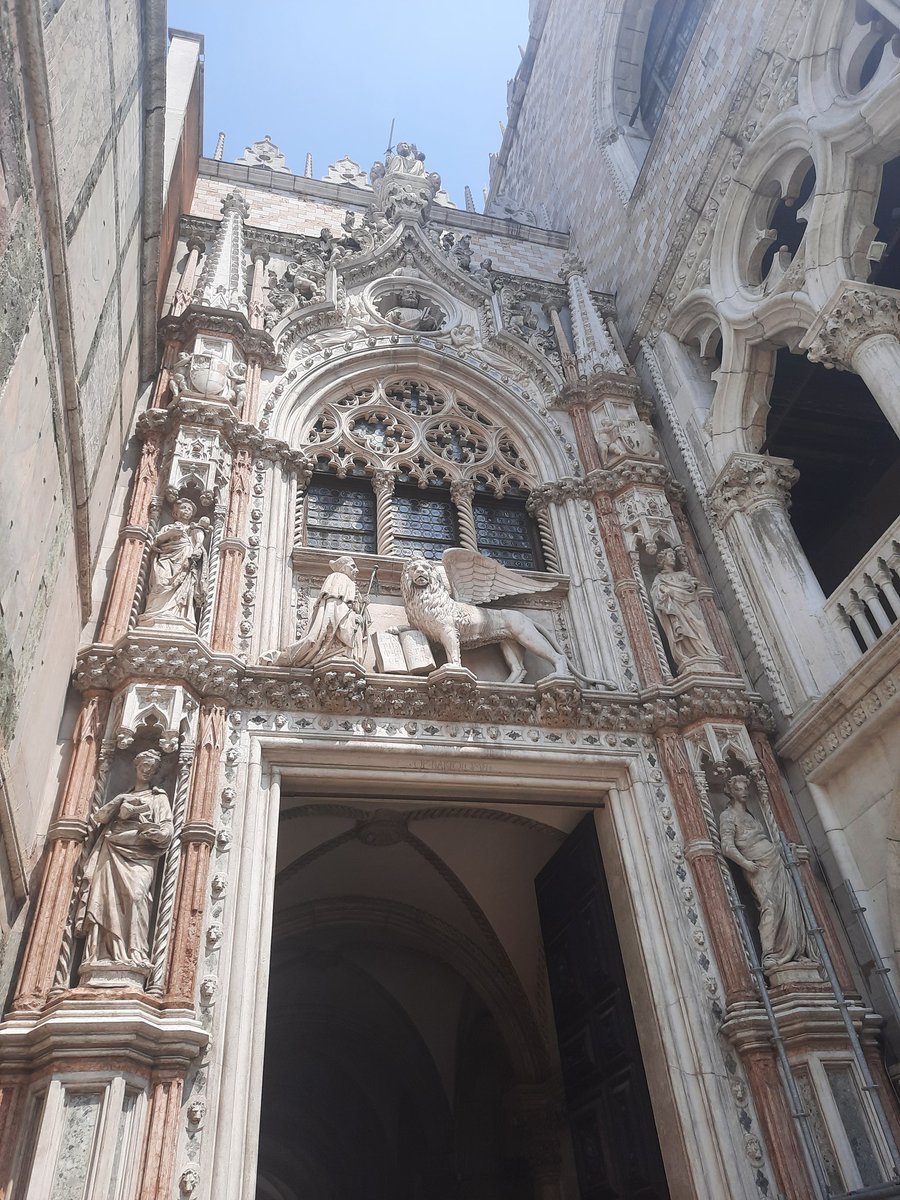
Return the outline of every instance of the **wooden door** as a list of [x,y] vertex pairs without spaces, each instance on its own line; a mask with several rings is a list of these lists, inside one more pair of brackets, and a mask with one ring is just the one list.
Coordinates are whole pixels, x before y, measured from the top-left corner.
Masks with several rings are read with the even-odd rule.
[[536,890],[563,1072],[568,1119],[572,1134],[582,1200],[664,1200],[669,1197],[613,913],[592,814],[584,818],[536,878]]

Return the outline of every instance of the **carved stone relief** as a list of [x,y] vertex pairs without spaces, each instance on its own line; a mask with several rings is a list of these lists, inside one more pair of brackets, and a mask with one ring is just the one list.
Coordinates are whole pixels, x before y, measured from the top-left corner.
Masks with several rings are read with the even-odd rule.
[[158,751],[147,749],[134,757],[134,786],[96,809],[92,817],[93,842],[84,867],[77,900],[75,919],[75,935],[84,939],[84,952],[80,971],[82,983],[88,986],[143,986],[150,969],[150,927],[157,861],[169,847],[174,835],[171,804],[164,790],[151,785],[162,760]]
[[717,670],[722,670],[722,663],[704,618],[697,593],[699,581],[687,571],[678,568],[676,550],[666,547],[657,556],[657,572],[650,589],[651,601],[677,671],[695,667]]
[[138,626],[178,632],[195,632],[206,594],[206,559],[205,538],[210,525],[207,517],[195,522],[196,508],[190,500],[179,498],[172,505],[173,520],[158,530],[153,540],[149,584],[144,611],[138,619]]
[[299,641],[284,650],[271,652],[263,658],[262,662],[282,666],[312,667],[338,658],[361,663],[369,637],[369,620],[366,601],[357,588],[358,567],[350,556],[340,556],[331,562],[332,572],[324,580],[312,610],[305,634]]

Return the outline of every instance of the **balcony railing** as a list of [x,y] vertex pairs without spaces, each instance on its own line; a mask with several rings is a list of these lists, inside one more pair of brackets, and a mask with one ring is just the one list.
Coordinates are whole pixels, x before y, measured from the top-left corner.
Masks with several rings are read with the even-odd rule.
[[836,626],[849,629],[862,653],[869,649],[900,620],[900,518],[898,518],[877,543],[829,597],[825,605],[825,613]]

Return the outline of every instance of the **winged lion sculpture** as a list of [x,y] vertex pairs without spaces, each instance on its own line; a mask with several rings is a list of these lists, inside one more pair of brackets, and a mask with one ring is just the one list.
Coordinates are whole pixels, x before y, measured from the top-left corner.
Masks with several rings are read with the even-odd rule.
[[550,590],[554,581],[537,581],[510,570],[497,561],[472,550],[455,548],[444,550],[440,564],[416,554],[406,562],[401,575],[401,591],[410,625],[444,647],[448,664],[460,666],[460,649],[498,643],[509,668],[507,683],[520,683],[525,677],[524,651],[528,651],[552,665],[552,675],[563,677],[574,676],[586,684],[611,688],[616,686],[606,681],[589,679],[571,667],[563,650],[550,632],[535,624],[523,611],[504,608],[484,608],[479,605],[507,596],[528,594]]

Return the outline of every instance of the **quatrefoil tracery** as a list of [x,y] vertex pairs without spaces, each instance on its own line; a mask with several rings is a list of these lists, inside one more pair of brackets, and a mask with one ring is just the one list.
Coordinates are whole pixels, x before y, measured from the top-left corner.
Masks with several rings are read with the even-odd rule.
[[535,482],[528,459],[509,433],[452,390],[437,390],[412,379],[380,381],[329,401],[307,423],[302,436],[302,444],[315,446],[318,469],[332,471],[340,477],[386,471],[421,487],[449,485],[456,480],[472,479],[477,489],[502,496],[508,492],[528,492]]

